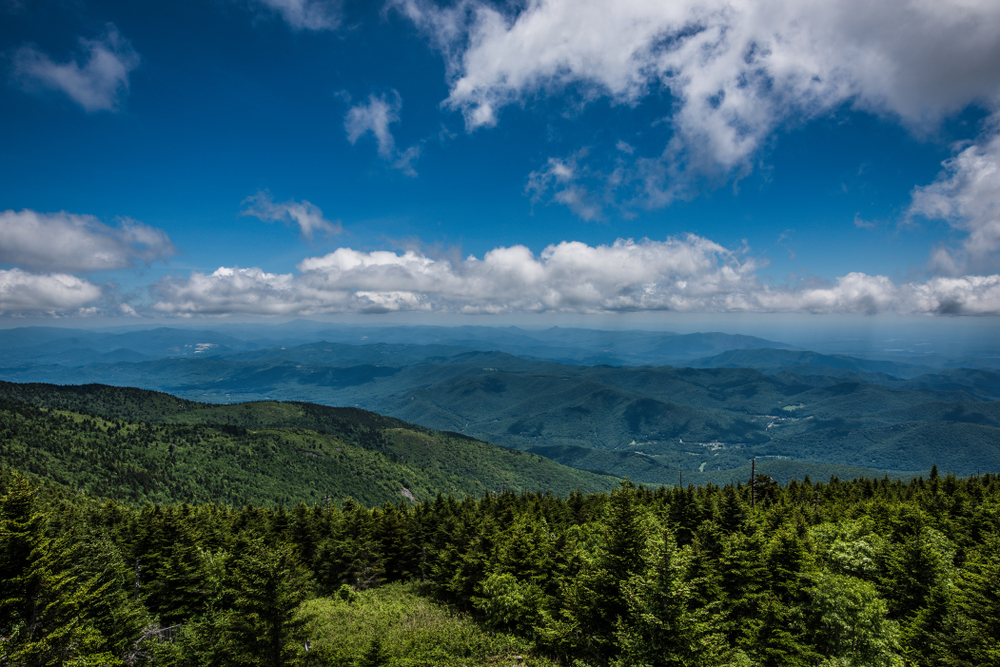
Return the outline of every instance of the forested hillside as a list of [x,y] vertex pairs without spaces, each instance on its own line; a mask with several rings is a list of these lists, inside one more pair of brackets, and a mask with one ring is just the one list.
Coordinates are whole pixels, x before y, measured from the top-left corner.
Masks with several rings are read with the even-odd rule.
[[[927,478],[812,482],[806,474],[784,486],[762,473],[747,484],[646,487],[561,466],[531,453],[503,449],[454,433],[438,432],[361,410],[294,403],[204,404],[144,390],[98,386],[0,385],[0,665],[208,665],[491,666],[495,665],[835,667],[1000,665],[1000,477],[992,473],[961,478],[932,469]],[[953,403],[937,408],[970,424],[994,418],[986,411],[959,413]]]
[[656,366],[582,366],[523,358],[500,352],[474,351],[442,345],[316,343],[197,357],[197,344],[188,355],[144,361],[99,361],[73,367],[36,363],[0,368],[0,377],[19,380],[130,385],[163,391],[200,402],[232,403],[273,399],[363,408],[431,428],[462,434],[514,449],[536,453],[570,466],[603,471],[650,484],[674,483],[680,469],[692,481],[722,483],[746,478],[750,458],[771,462],[782,480],[803,475],[849,474],[843,465],[868,476],[907,476],[925,474],[934,464],[963,476],[1000,467],[1000,373],[988,369],[942,368],[772,349],[734,350],[700,362],[703,368]]
[[0,382],[0,455],[7,464],[44,479],[101,496],[136,502],[201,502],[211,500],[237,505],[315,503],[349,496],[366,505],[433,498],[437,493],[480,496],[490,491],[547,489],[564,495],[575,489],[598,491],[613,487],[617,479],[563,466],[535,454],[501,448],[459,434],[438,432],[355,408],[332,408],[302,403],[263,402],[224,406],[194,403],[156,392],[105,386],[60,387],[53,385],[19,385]]
[[352,501],[271,508],[219,504],[133,505],[42,485],[6,468],[0,475],[0,665],[541,665],[842,666],[923,665],[968,667],[1000,664],[1000,478],[991,474],[962,479],[933,475],[910,482],[879,480],[797,482],[781,487],[762,477],[751,485],[648,489],[626,482],[609,494],[504,493],[367,507]]

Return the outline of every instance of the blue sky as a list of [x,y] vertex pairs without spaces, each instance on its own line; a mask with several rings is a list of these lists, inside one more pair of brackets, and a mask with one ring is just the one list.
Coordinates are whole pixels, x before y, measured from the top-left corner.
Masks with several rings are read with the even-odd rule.
[[354,317],[422,321],[593,321],[688,314],[763,318],[773,313],[937,317],[1000,315],[1000,4],[984,0],[801,3],[790,0],[674,2],[573,0],[336,2],[323,0],[223,0],[159,3],[77,0],[0,0],[0,310],[7,326],[31,319],[144,321],[153,318]]

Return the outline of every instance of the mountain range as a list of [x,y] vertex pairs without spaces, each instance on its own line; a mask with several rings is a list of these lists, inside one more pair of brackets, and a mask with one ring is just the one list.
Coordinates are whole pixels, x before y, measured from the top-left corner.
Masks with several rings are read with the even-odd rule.
[[163,328],[140,331],[93,331],[34,328],[0,330],[0,378],[10,381],[67,384],[100,383],[156,390],[207,404],[273,400],[355,407],[546,457],[563,464],[654,484],[690,481],[726,481],[748,477],[750,458],[767,464],[778,479],[827,474],[832,466],[852,466],[866,474],[915,475],[937,466],[961,474],[1000,469],[1000,372],[991,369],[989,358],[978,368],[950,367],[952,361],[925,363],[818,353],[764,339],[717,333],[610,332],[553,328],[542,331],[481,327],[435,327],[357,328],[298,322],[297,327],[265,328],[239,324],[208,331]]

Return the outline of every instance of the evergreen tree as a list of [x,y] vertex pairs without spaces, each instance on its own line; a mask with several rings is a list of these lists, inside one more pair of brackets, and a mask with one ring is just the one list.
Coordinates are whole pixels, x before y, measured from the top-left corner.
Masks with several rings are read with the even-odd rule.
[[294,549],[286,543],[269,548],[261,539],[249,539],[240,538],[233,545],[226,573],[223,601],[222,641],[219,647],[223,664],[244,666],[279,667],[290,664],[299,653],[302,645],[302,631],[303,621],[295,616],[294,612],[309,593],[310,583],[308,575],[295,556]]
[[71,531],[53,539],[43,534],[44,516],[35,509],[35,491],[23,477],[16,476],[0,502],[0,538],[3,546],[0,552],[0,628],[5,639],[0,645],[0,664],[21,665],[59,665],[86,657],[95,664],[122,664],[119,657],[142,625],[141,611],[123,599],[121,565],[100,548],[91,549]]
[[954,604],[955,613],[947,633],[935,647],[939,653],[944,653],[940,663],[958,667],[987,666],[994,667],[1000,665],[1000,537],[992,536],[982,547],[972,554],[967,565],[958,580]]
[[646,571],[633,575],[625,585],[628,602],[628,613],[618,624],[616,640],[621,652],[614,661],[616,665],[648,665],[652,667],[675,667],[698,664],[719,664],[728,652],[723,637],[717,630],[710,610],[705,608],[694,610],[690,605],[693,595],[693,589],[688,579],[689,551],[677,549],[674,533],[662,532],[650,545],[649,566]]

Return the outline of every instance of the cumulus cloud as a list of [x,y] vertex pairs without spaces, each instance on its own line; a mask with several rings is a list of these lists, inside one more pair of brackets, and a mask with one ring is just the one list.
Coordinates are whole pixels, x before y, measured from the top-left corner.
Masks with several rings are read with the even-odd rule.
[[101,289],[92,283],[71,275],[56,273],[39,275],[26,272],[16,268],[9,270],[0,270],[0,315],[10,312],[23,313],[28,312],[32,313],[77,310],[98,299],[103,295]]
[[274,274],[255,268],[223,267],[210,274],[193,272],[186,278],[174,276],[162,279],[152,287],[155,311],[183,316],[241,314],[282,315],[339,312],[384,312],[521,313],[554,312],[599,313],[645,311],[705,312],[752,312],[1000,314],[1000,276],[950,278],[898,285],[887,277],[853,273],[821,285],[775,287],[762,282],[756,272],[765,266],[742,251],[735,253],[703,237],[690,235],[658,241],[619,240],[610,245],[592,246],[574,241],[547,246],[537,257],[525,246],[497,247],[480,258],[470,256],[463,260],[438,259],[412,249],[401,253],[386,251],[364,252],[342,247],[324,256],[307,258],[298,265],[298,273]]
[[389,100],[385,94],[378,96],[370,95],[367,103],[360,104],[351,108],[345,116],[344,125],[349,143],[353,145],[362,137],[370,133],[376,140],[378,153],[382,159],[391,162],[393,167],[399,169],[409,176],[417,176],[413,164],[420,153],[420,146],[411,147],[402,152],[397,151],[395,140],[389,128],[390,124],[399,122],[402,100],[397,91],[393,90]]
[[63,212],[48,214],[27,210],[17,212],[10,210],[0,212],[0,263],[37,271],[61,271],[86,272],[127,268],[142,264],[148,265],[157,260],[164,260],[175,254],[176,249],[165,232],[130,219],[122,219],[116,227],[111,227],[88,215],[76,215]]
[[14,73],[28,89],[45,88],[62,92],[88,112],[118,110],[121,99],[129,91],[129,73],[139,65],[140,58],[127,39],[122,36],[113,24],[109,24],[104,35],[97,40],[79,39],[82,53],[65,63],[56,62],[33,46],[25,45],[16,52],[14,58]]
[[957,155],[943,163],[943,170],[932,184],[914,189],[908,215],[945,220],[954,228],[966,234],[960,248],[937,247],[931,255],[930,267],[937,272],[953,275],[970,272],[996,271],[1000,266],[1000,130],[999,116],[993,119],[992,128],[980,141],[961,150]]
[[311,241],[318,232],[327,236],[338,234],[343,231],[340,222],[331,222],[325,219],[322,212],[319,208],[308,201],[296,202],[292,200],[278,203],[274,202],[270,193],[266,191],[261,191],[256,194],[244,200],[241,215],[253,216],[265,221],[272,222],[278,221],[288,225],[297,225],[304,240]]
[[316,31],[337,29],[341,22],[341,2],[328,0],[255,0],[258,5],[268,10],[275,12],[292,28],[296,30],[311,30]]
[[469,131],[497,124],[502,107],[572,87],[584,101],[601,97],[629,107],[667,88],[674,106],[670,120],[673,134],[656,158],[637,158],[626,176],[646,205],[660,206],[690,195],[691,180],[747,174],[755,154],[781,123],[805,121],[847,105],[897,119],[919,133],[928,130],[947,115],[976,102],[995,109],[1000,103],[1000,4],[983,0],[905,0],[883,3],[860,0],[808,3],[793,0],[679,0],[667,3],[636,0],[541,0],[498,7],[483,0],[463,0],[442,8],[429,0],[393,0],[392,4],[430,38],[445,56],[450,90],[444,105],[463,113]]

